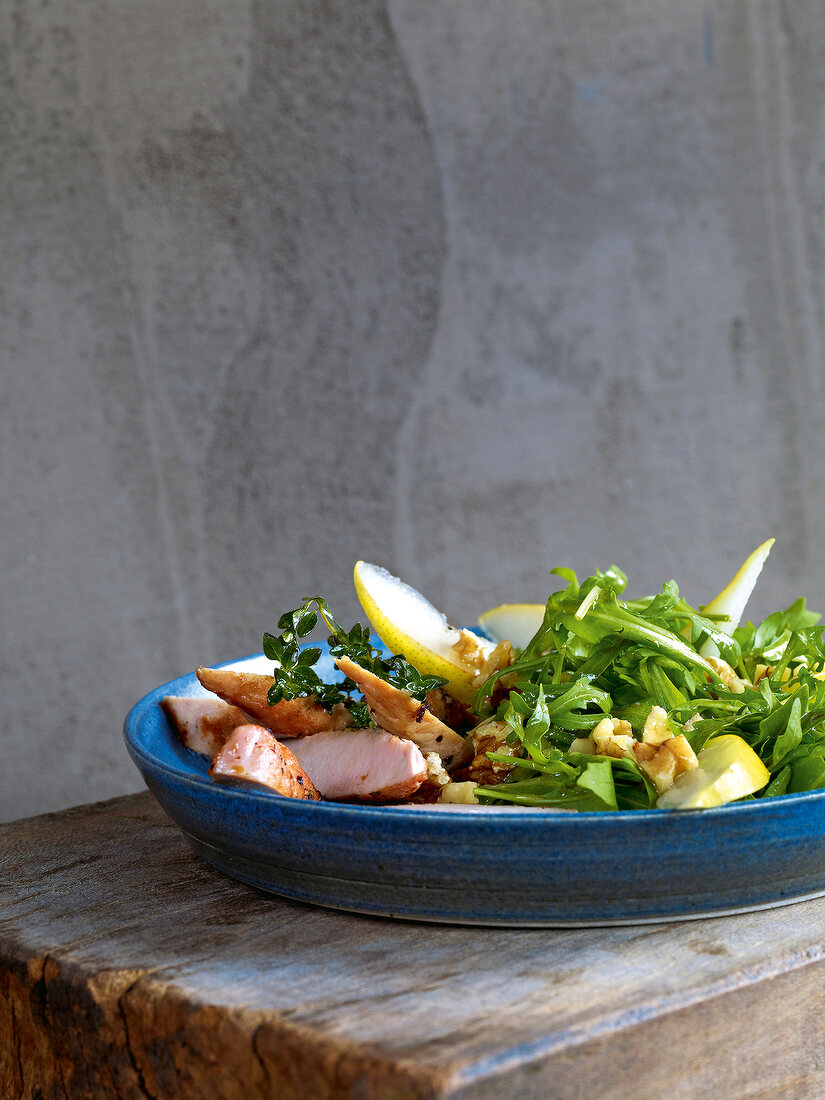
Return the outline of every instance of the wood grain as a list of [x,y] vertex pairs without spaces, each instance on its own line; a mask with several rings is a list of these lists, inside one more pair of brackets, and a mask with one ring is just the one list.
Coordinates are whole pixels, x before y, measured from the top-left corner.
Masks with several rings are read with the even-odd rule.
[[742,916],[632,928],[566,930],[503,930],[408,924],[321,910],[269,896],[223,878],[198,860],[147,793],[3,826],[0,840],[0,1096],[9,1098],[160,1097],[392,1100],[521,1097],[818,1097],[825,1094],[825,900]]

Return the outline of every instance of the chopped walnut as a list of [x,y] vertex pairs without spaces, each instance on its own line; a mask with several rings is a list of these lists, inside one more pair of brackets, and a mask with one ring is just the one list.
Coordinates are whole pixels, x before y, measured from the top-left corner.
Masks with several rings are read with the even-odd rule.
[[429,804],[440,800],[440,796],[451,782],[451,777],[444,767],[440,756],[436,753],[428,753],[424,756],[426,767],[426,775],[418,790],[411,795],[408,801],[412,804]]
[[436,753],[428,753],[425,757],[425,761],[427,769],[426,781],[442,788],[451,782],[450,777],[443,765],[440,756]]
[[509,725],[502,721],[489,720],[482,723],[469,733],[475,754],[466,771],[470,779],[480,785],[500,782],[504,775],[511,770],[512,765],[490,761],[487,757],[487,751],[514,757],[514,765],[523,752],[521,745],[509,745],[506,740],[512,731]]
[[486,658],[486,648],[474,634],[462,628],[459,633],[459,637],[452,647],[461,663],[467,667],[479,670],[483,665]]
[[682,734],[667,739],[659,744],[637,742],[634,747],[634,756],[641,771],[650,778],[659,794],[669,789],[680,774],[698,767],[698,760],[686,738]]
[[720,678],[726,689],[730,692],[740,694],[744,691],[747,681],[742,680],[735,672],[733,668],[723,659],[712,656],[705,657],[707,662]]
[[625,720],[606,717],[595,726],[590,735],[598,754],[618,758],[633,757],[633,746],[637,743],[633,737],[631,724]]
[[658,745],[673,736],[673,732],[669,724],[667,713],[661,706],[654,705],[649,712],[642,731],[642,741],[649,744]]
[[473,682],[474,686],[478,687],[494,674],[510,666],[515,659],[515,651],[510,641],[504,640],[496,645],[481,665]]

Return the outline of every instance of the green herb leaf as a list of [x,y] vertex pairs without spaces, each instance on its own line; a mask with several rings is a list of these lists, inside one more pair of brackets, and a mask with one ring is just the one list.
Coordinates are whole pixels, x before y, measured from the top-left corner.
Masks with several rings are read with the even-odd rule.
[[792,700],[787,722],[783,731],[775,740],[772,756],[772,768],[778,768],[789,753],[801,743],[802,735],[801,714],[802,700],[798,694]]
[[616,792],[613,777],[613,771],[609,760],[596,760],[585,765],[580,776],[577,781],[577,786],[584,790],[590,791],[592,795],[602,803],[602,807],[606,810],[617,810]]

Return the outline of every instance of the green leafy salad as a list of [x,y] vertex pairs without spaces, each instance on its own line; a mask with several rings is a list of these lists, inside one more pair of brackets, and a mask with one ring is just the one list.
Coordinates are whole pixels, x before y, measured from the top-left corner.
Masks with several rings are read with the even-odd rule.
[[[571,570],[555,570],[568,584],[548,599],[540,629],[509,665],[488,678],[477,692],[474,708],[481,713],[502,682],[508,686],[494,713],[512,730],[506,744],[521,746],[523,756],[499,783],[476,788],[477,798],[537,806],[567,806],[584,811],[715,805],[741,797],[764,797],[825,787],[825,649],[818,615],[808,610],[803,598],[755,626],[749,623],[726,634],[715,621],[684,601],[671,580],[655,598],[622,600],[627,578],[615,567],[580,582]],[[678,738],[686,742],[685,768],[656,767],[656,757]],[[715,745],[724,748],[721,761],[712,759]],[[702,768],[704,754],[711,758],[711,768]]]
[[[456,628],[415,590],[377,566],[359,561],[355,573],[356,589],[372,626],[391,654],[372,644],[369,626],[343,630],[322,598],[313,597],[279,619],[280,635],[265,635],[264,650],[275,666],[267,701],[274,709],[297,697],[344,716],[347,729],[387,733],[421,747],[420,772],[404,787],[409,801],[479,803],[589,811],[704,808],[825,787],[825,646],[819,619],[802,598],[758,624],[736,625],[771,547],[771,539],[750,556],[729,586],[706,607],[691,607],[670,580],[655,597],[625,599],[626,575],[614,565],[581,581],[570,568],[551,570],[563,583],[543,605],[508,605],[480,617],[491,638]],[[346,679],[326,684],[315,669],[321,648],[300,644],[321,619],[328,626],[330,653]]]

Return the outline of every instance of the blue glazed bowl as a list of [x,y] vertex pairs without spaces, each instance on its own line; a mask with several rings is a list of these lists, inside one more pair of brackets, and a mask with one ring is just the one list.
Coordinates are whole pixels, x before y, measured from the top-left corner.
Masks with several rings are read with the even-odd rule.
[[[295,800],[261,790],[215,784],[207,775],[208,761],[180,744],[160,704],[164,695],[206,695],[193,673],[157,688],[132,708],[125,721],[126,747],[150,790],[199,855],[219,871],[264,890],[299,900],[338,909],[405,919],[508,926],[584,926],[665,921],[740,912],[802,900],[825,893],[825,791],[750,801],[716,809],[676,812],[576,813],[505,807],[453,807],[449,809],[357,805]],[[259,657],[223,666],[271,671]],[[325,653],[318,670],[328,676],[333,664]]]

